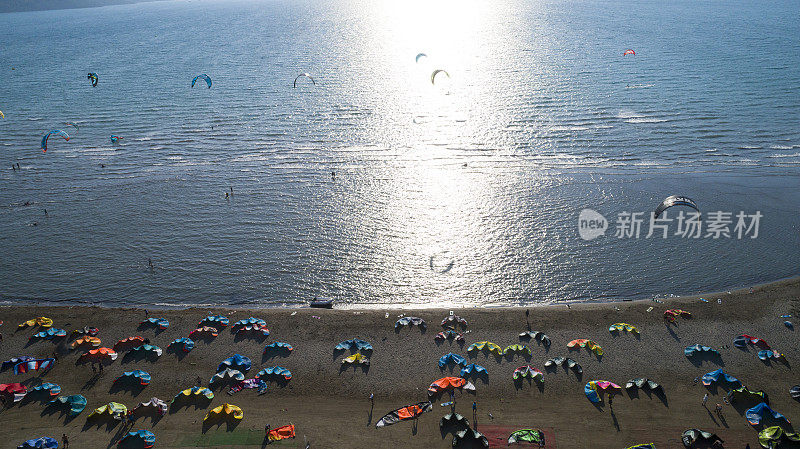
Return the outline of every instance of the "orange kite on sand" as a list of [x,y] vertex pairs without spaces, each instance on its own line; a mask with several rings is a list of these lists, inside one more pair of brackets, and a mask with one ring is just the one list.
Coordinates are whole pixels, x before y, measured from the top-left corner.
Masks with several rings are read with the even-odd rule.
[[268,434],[268,441],[275,441],[290,438],[295,438],[295,428],[293,424],[282,426],[272,430]]
[[468,391],[475,391],[475,387],[471,382],[459,377],[445,377],[435,381],[429,386],[428,391],[429,397],[437,396],[446,391],[451,392],[455,389],[460,389]]
[[119,356],[116,352],[109,348],[103,347],[97,349],[91,350],[83,354],[78,358],[78,362],[82,362],[86,361],[95,362],[114,361]]
[[150,341],[140,336],[131,336],[118,341],[114,346],[113,349],[118,352],[123,351],[127,351],[140,346]]

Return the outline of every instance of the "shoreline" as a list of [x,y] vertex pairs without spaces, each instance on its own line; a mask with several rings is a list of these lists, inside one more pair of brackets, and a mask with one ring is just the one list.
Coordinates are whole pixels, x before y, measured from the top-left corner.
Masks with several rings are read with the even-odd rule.
[[[728,294],[740,294],[750,289],[762,288],[770,286],[778,286],[800,280],[800,275],[796,275],[750,286],[743,286],[711,292],[682,295],[653,296],[649,298],[595,299],[568,301],[553,303],[543,303],[521,304],[517,303],[499,304],[471,305],[461,306],[455,305],[447,306],[406,303],[400,304],[365,303],[355,304],[341,304],[334,301],[334,310],[356,311],[399,310],[424,310],[428,311],[458,309],[503,309],[526,308],[544,308],[571,305],[637,303],[645,302],[668,301],[676,299],[696,299],[701,297]],[[13,295],[0,294],[0,309],[6,308],[27,306],[36,307],[93,307],[105,309],[145,310],[141,305],[111,305],[97,304],[84,300],[64,300],[52,302],[45,299],[38,300],[22,298],[20,304],[2,303],[2,301],[14,301]],[[310,308],[307,302],[293,306],[283,304],[272,306],[268,304],[256,307],[252,305],[233,306],[231,305],[215,306],[209,303],[197,305],[154,305],[146,307],[147,310],[232,310],[236,311],[247,310],[298,310]]]

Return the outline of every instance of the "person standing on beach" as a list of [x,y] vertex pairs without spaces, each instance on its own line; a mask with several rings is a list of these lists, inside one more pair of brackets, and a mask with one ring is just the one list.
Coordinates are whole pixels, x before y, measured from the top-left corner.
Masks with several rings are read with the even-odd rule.
[[702,406],[705,407],[710,394],[706,393],[703,398],[702,401]]
[[63,433],[62,436],[62,444],[64,449],[68,449],[69,447],[69,441],[68,437],[66,433]]
[[722,418],[722,405],[718,403],[717,403],[715,407],[715,412],[720,419]]
[[473,415],[473,426],[476,431],[478,427],[477,416],[477,402],[473,401],[472,407]]

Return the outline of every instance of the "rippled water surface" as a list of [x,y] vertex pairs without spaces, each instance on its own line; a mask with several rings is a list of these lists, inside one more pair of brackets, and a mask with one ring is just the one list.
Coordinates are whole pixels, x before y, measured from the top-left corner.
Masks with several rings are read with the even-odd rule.
[[[190,304],[271,305],[296,304],[318,295],[353,304],[486,305],[629,298],[719,290],[796,275],[800,259],[800,14],[795,2],[626,2],[271,0],[163,2],[90,9],[0,14],[0,108],[7,118],[0,120],[0,290],[5,300],[86,301],[109,304]],[[757,239],[619,239],[613,236],[617,213],[650,210],[671,193],[691,196],[704,211],[763,213]],[[612,222],[605,236],[586,242],[578,236],[577,217],[583,208],[596,209]],[[81,127],[68,142],[53,138],[45,155],[38,149],[42,134],[68,121]],[[215,84],[190,87],[192,77],[207,72]],[[430,82],[431,71],[442,68],[450,74]],[[97,71],[99,84],[93,89],[85,74]],[[111,133],[124,138],[112,145]],[[621,56],[630,47],[637,55]]]

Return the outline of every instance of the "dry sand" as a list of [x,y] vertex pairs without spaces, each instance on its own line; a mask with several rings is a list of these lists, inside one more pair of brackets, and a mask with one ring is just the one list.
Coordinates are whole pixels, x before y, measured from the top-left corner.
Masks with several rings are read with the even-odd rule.
[[[229,402],[244,409],[244,419],[236,428],[214,427],[203,433],[202,419],[207,409],[182,408],[153,423],[150,418],[138,418],[132,429],[151,429],[157,436],[156,447],[262,447],[263,425],[295,424],[298,439],[273,444],[277,447],[304,447],[305,436],[314,448],[448,448],[452,438],[442,438],[437,422],[450,409],[435,402],[433,411],[420,418],[415,429],[411,422],[378,429],[373,424],[389,410],[426,399],[426,386],[445,375],[436,365],[439,357],[451,351],[465,356],[468,344],[486,339],[504,346],[519,342],[518,334],[527,329],[525,308],[455,310],[470,322],[464,346],[433,341],[447,310],[391,311],[371,311],[302,309],[150,311],[150,315],[168,318],[171,324],[165,332],[137,331],[137,324],[146,317],[143,310],[84,307],[0,307],[4,340],[0,346],[0,360],[23,354],[46,357],[59,350],[57,366],[41,377],[0,372],[0,381],[35,385],[45,380],[62,385],[64,395],[83,393],[89,401],[86,411],[71,421],[58,414],[46,414],[38,401],[19,404],[0,412],[1,447],[13,448],[29,437],[69,435],[72,448],[109,448],[121,434],[122,424],[87,426],[86,418],[91,410],[112,400],[132,406],[153,396],[169,401],[179,390],[195,385],[198,376],[207,384],[220,361],[237,352],[254,360],[251,375],[265,366],[282,365],[295,375],[285,388],[271,383],[268,393],[259,397],[253,389],[230,396],[219,388],[211,406]],[[525,383],[519,389],[510,378],[515,368],[527,361],[477,357],[474,361],[488,368],[489,382],[476,381],[477,394],[457,394],[457,411],[471,420],[473,399],[478,403],[479,429],[490,436],[492,447],[504,447],[510,429],[543,428],[548,436],[548,448],[621,448],[652,441],[660,448],[679,448],[681,431],[693,427],[718,433],[730,448],[758,447],[757,433],[732,406],[724,406],[724,421],[714,417],[713,406],[722,401],[723,390],[712,390],[707,410],[699,404],[707,389],[692,380],[721,366],[751,388],[768,392],[772,406],[790,419],[798,417],[800,405],[789,397],[788,389],[799,382],[791,369],[800,359],[796,333],[784,327],[780,314],[796,313],[794,301],[800,293],[800,280],[794,279],[736,292],[705,295],[708,304],[693,298],[673,298],[662,304],[649,301],[530,308],[529,328],[546,332],[553,341],[549,351],[532,342],[533,356],[528,363],[546,373],[543,388]],[[226,314],[232,322],[251,316],[265,319],[272,334],[263,341],[235,340],[228,328],[211,342],[198,341],[195,350],[181,359],[166,351],[156,362],[122,362],[122,356],[95,379],[89,366],[75,364],[80,351],[70,351],[66,341],[58,345],[45,341],[27,345],[32,329],[15,332],[17,324],[34,316],[53,317],[56,327],[69,331],[86,326],[98,326],[104,347],[126,337],[140,334],[166,350],[170,341],[186,335],[210,312]],[[647,377],[664,385],[666,400],[642,393],[633,397],[625,392],[614,401],[614,414],[606,404],[596,408],[582,393],[585,382],[602,378],[622,385],[634,377]],[[340,357],[334,357],[333,348],[339,341],[356,337],[370,341],[374,347],[369,370],[341,369]],[[733,347],[732,339],[743,332],[764,338],[787,356],[788,364],[761,362],[752,347],[746,352]],[[127,391],[112,392],[112,383],[122,372],[139,368],[152,373],[152,384],[137,394]],[[719,349],[722,361],[694,364],[684,357],[683,348],[696,342]],[[544,361],[558,355],[573,357],[584,367],[582,380],[566,370],[544,371]],[[296,348],[290,357],[267,360],[261,355],[265,343],[284,340]],[[600,360],[587,351],[568,351],[565,343],[576,338],[593,338],[606,352]],[[427,333],[413,328],[396,333],[393,326],[399,314],[420,316],[428,322]],[[667,327],[661,317],[664,310],[678,306],[693,313],[695,317]],[[641,329],[640,339],[628,334],[613,336],[607,327],[613,322],[628,322]],[[370,416],[369,393],[375,393],[375,408]]]

